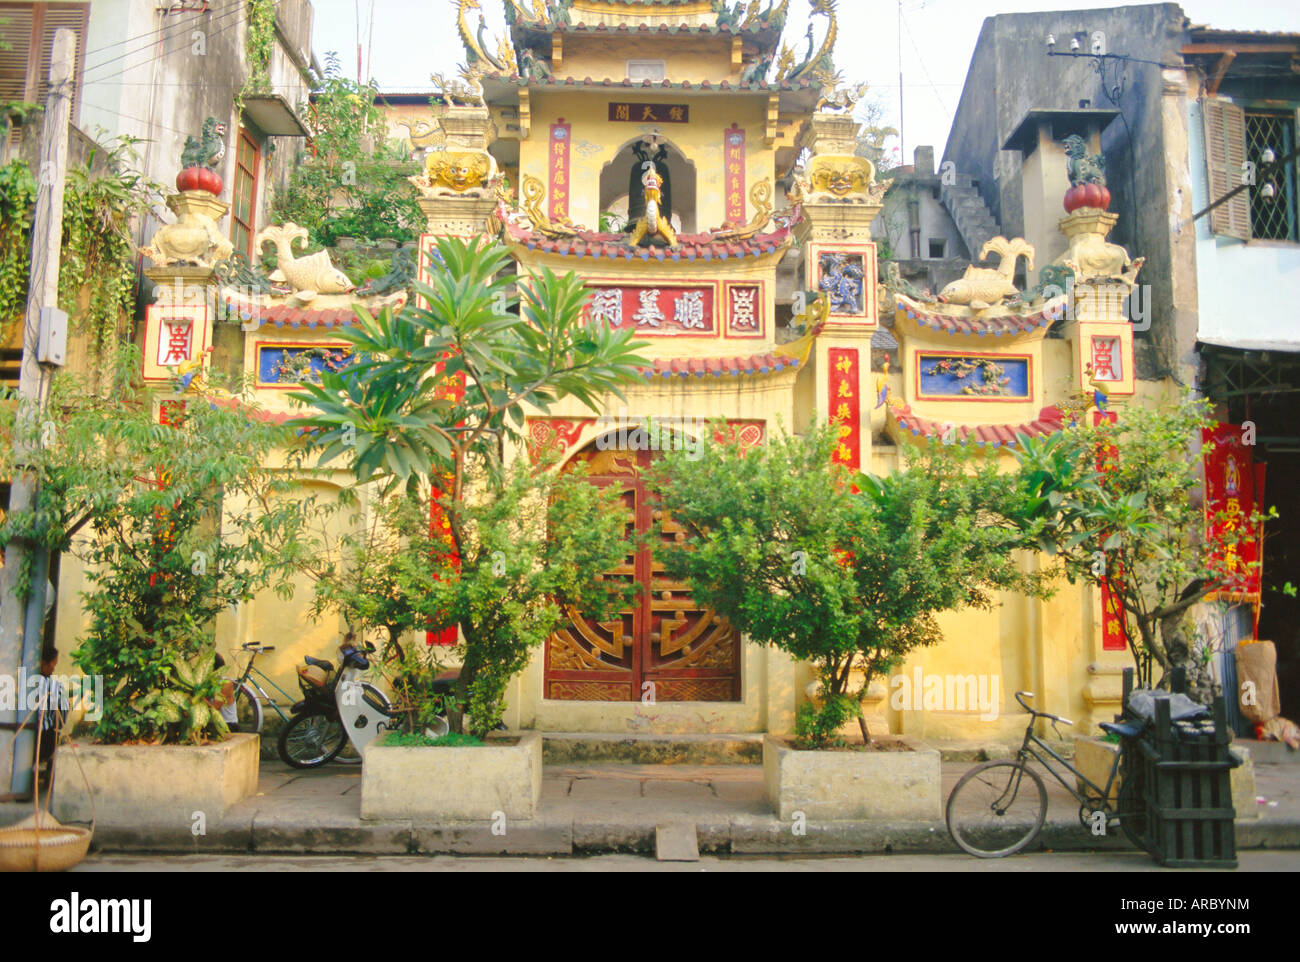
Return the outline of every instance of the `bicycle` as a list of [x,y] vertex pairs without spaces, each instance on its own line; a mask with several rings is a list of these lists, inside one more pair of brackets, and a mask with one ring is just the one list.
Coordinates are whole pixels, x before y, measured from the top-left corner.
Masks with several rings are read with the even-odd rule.
[[[1104,817],[1106,830],[1118,825],[1132,844],[1145,851],[1145,809],[1142,800],[1141,767],[1129,760],[1135,756],[1126,742],[1139,736],[1141,729],[1134,724],[1102,723],[1100,728],[1125,740],[1113,763],[1104,787],[1095,784],[1033,732],[1038,718],[1048,719],[1059,737],[1058,723],[1074,725],[1070,720],[1031,708],[1021,696],[1034,697],[1032,692],[1015,692],[1015,699],[1031,716],[1016,760],[991,760],[972,769],[959,780],[948,798],[945,815],[950,836],[966,853],[983,858],[1005,857],[1023,850],[1035,840],[1044,825],[1048,803],[1044,781],[1029,765],[1030,760],[1040,763],[1080,804],[1080,820],[1087,829]],[[1072,784],[1050,764],[1039,749],[1079,780]],[[1113,805],[1111,799],[1117,773],[1121,777]]]
[[[277,713],[286,728],[294,721],[293,717],[281,708],[281,704],[262,687],[262,680],[281,695],[292,713],[292,706],[298,702],[295,696],[278,685],[264,672],[254,666],[258,654],[274,651],[275,647],[246,642],[240,648],[251,656],[238,678],[232,679],[236,720],[231,730],[262,734],[265,720],[263,704],[267,705]],[[333,760],[343,764],[359,764],[362,756],[351,749],[345,735],[340,743],[338,737],[322,731],[319,737],[328,738],[330,745],[338,744],[338,751],[325,760]],[[253,675],[257,676],[261,681],[253,679]]]

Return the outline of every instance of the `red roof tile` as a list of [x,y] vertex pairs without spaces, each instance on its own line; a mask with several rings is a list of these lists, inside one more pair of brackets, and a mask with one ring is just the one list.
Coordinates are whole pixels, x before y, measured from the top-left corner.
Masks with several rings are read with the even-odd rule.
[[341,308],[320,310],[282,305],[251,305],[228,297],[226,301],[227,318],[237,318],[246,323],[257,319],[258,325],[269,324],[276,327],[311,328],[330,328],[350,325],[355,315],[351,308]]
[[[962,441],[974,440],[978,445],[1013,446],[1017,444],[1016,434],[1023,434],[1029,437],[1038,437],[1062,430],[1064,417],[1060,409],[1053,405],[1041,409],[1036,419],[1031,422],[1018,424],[956,425],[956,437]],[[941,437],[948,423],[922,417],[916,414],[905,403],[890,407],[890,415],[900,428],[914,435],[928,438]]]
[[506,219],[506,232],[511,241],[540,252],[579,258],[586,257],[630,260],[636,257],[647,262],[652,256],[658,261],[686,261],[757,257],[782,251],[793,242],[792,226],[785,226],[743,241],[718,240],[714,233],[678,234],[679,247],[670,249],[658,247],[630,248],[625,243],[626,235],[620,234],[579,231],[575,237],[555,240],[512,223]]
[[1063,303],[1047,302],[1035,312],[1027,314],[1005,313],[1000,315],[976,317],[948,315],[921,304],[905,296],[895,294],[895,309],[903,312],[920,326],[929,328],[937,332],[954,336],[987,336],[1016,335],[1033,331],[1038,328],[1049,328],[1053,322],[1063,316]]

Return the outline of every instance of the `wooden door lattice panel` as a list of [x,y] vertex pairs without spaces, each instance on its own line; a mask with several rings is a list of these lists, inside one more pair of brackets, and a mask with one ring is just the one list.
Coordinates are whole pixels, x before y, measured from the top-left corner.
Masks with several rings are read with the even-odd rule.
[[[568,624],[549,638],[545,658],[545,698],[560,700],[637,701],[650,696],[655,701],[734,701],[740,698],[740,639],[726,620],[695,604],[686,585],[670,580],[649,549],[628,553],[624,563],[606,576],[630,580],[638,587],[634,603],[609,622],[595,622],[570,608]],[[592,483],[619,487],[628,519],[627,534],[648,534],[657,522],[662,540],[683,541],[690,533],[649,505],[639,469],[648,465],[651,452],[598,451],[594,445],[575,456],[574,463],[588,463]]]

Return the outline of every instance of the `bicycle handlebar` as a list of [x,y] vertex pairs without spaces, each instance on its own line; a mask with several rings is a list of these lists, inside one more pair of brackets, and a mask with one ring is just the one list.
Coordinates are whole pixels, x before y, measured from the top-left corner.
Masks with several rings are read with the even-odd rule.
[[1022,696],[1033,698],[1035,693],[1027,691],[1019,691],[1014,694],[1016,699],[1025,710],[1035,716],[1047,718],[1053,721],[1072,726],[1076,724],[1073,721],[1066,718],[1045,712],[1039,711],[1026,704]]
[[276,647],[272,646],[263,646],[256,643],[244,643],[241,647],[244,651],[260,653],[274,651]]

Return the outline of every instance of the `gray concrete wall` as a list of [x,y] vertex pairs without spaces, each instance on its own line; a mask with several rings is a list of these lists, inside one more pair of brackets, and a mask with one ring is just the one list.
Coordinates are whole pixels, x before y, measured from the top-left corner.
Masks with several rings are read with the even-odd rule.
[[[205,118],[211,115],[228,124],[227,149],[222,174],[225,184],[223,199],[229,202],[234,170],[236,134],[241,119],[235,114],[235,100],[249,72],[245,51],[248,7],[244,0],[215,0],[208,12],[162,12],[153,0],[96,0],[92,6],[87,44],[88,54],[80,125],[91,134],[102,127],[106,137],[124,134],[147,141],[139,145],[143,171],[167,190],[173,189],[186,136],[199,134]],[[273,89],[295,107],[307,97],[308,85],[300,73],[310,62],[311,4],[306,0],[280,0],[277,6],[277,40],[269,70]],[[259,224],[263,223],[272,190],[285,184],[298,138],[267,138],[258,190]],[[159,214],[137,227],[137,242],[145,242],[171,214],[160,207]],[[228,232],[228,217],[220,226]]]
[[[1185,42],[1187,21],[1180,6],[1171,3],[1128,7],[994,16],[984,21],[943,159],[954,161],[958,172],[970,174],[1009,237],[1025,233],[1018,153],[1001,151],[1001,145],[1031,108],[1069,109],[1086,100],[1093,107],[1111,107],[1091,59],[1048,56],[1045,41],[1049,33],[1057,37],[1056,51],[1066,51],[1075,32],[1103,31],[1109,53],[1181,66],[1180,46]],[[1111,239],[1148,260],[1139,281],[1150,286],[1152,330],[1138,335],[1140,376],[1150,378],[1172,373],[1182,380],[1190,380],[1196,327],[1196,291],[1192,232],[1171,230],[1171,217],[1177,220],[1190,199],[1182,70],[1166,71],[1155,65],[1127,64],[1126,88],[1117,105],[1125,120],[1116,119],[1101,136],[1112,196],[1111,209],[1121,216]]]

